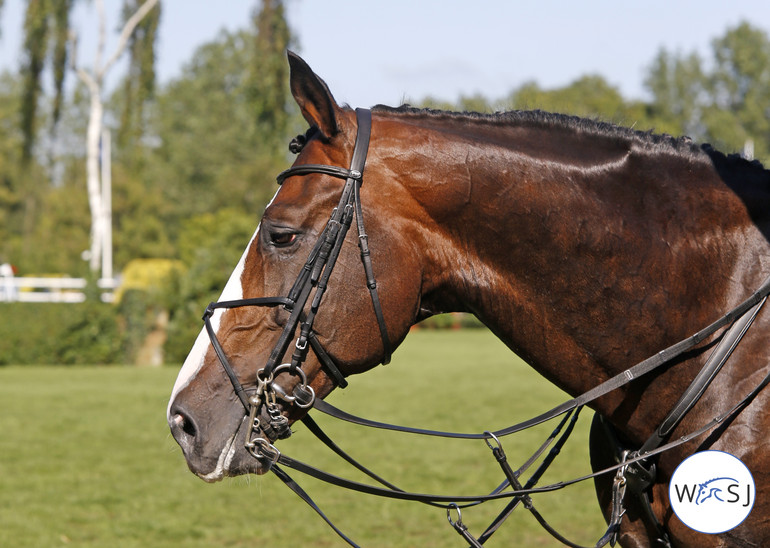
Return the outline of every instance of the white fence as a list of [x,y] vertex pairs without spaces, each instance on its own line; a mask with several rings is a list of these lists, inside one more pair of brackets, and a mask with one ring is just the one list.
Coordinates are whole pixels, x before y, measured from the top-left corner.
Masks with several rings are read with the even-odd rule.
[[[76,303],[85,301],[85,295],[84,290],[87,284],[86,280],[82,278],[57,277],[20,277],[9,276],[0,278],[0,302],[36,302],[59,303]],[[97,286],[103,290],[101,295],[102,301],[112,302],[114,295],[113,291],[118,285],[117,280],[108,278],[97,280]]]

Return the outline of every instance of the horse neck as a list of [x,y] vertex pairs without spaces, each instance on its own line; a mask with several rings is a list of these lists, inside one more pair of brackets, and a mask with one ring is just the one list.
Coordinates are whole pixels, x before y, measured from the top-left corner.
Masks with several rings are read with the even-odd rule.
[[[732,195],[707,161],[671,150],[658,155],[628,140],[586,136],[567,131],[483,126],[470,134],[444,132],[421,138],[430,148],[414,147],[409,153],[423,164],[417,171],[434,177],[413,178],[409,189],[429,215],[431,225],[426,248],[441,250],[430,254],[422,305],[430,312],[459,310],[474,313],[507,345],[550,380],[574,396],[686,336],[711,321],[715,310],[726,306],[719,298],[730,291],[726,280],[738,280],[735,270],[738,259],[729,240],[745,239],[751,224],[739,199]],[[722,272],[718,277],[692,276],[692,272]],[[716,295],[716,299],[702,299],[703,294]],[[605,405],[618,405],[609,398]]]

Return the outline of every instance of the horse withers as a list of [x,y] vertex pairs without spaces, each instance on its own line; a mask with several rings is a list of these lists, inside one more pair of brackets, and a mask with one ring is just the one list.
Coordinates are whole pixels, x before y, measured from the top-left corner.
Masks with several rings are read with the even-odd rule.
[[[581,395],[713,322],[756,290],[770,273],[770,174],[757,164],[679,139],[541,111],[481,115],[377,106],[368,118],[336,103],[326,84],[298,57],[290,53],[291,91],[311,129],[291,143],[299,157],[287,172],[217,304],[208,308],[206,324],[178,376],[168,408],[168,421],[192,472],[209,482],[244,473],[265,473],[278,454],[275,444],[317,399],[323,399],[349,375],[362,373],[385,361],[416,322],[440,312],[471,312],[543,376],[573,396]],[[667,484],[677,465],[696,450],[717,449],[736,455],[754,473],[757,493],[768,493],[768,391],[759,390],[715,429],[654,457],[656,472],[644,489],[648,504],[629,496],[617,535],[622,546],[655,546],[659,536],[674,546],[752,546],[770,543],[770,502],[759,496],[749,517],[735,529],[719,535],[704,535],[686,527],[671,509]],[[615,464],[617,446],[640,449],[668,418],[725,334],[718,330],[644,377],[636,378],[590,403],[605,424],[591,429],[592,466],[598,469]],[[760,384],[768,370],[768,312],[760,311],[730,357],[677,418],[662,443],[691,433],[732,407]],[[610,517],[612,474],[596,479],[598,496],[606,515]]]

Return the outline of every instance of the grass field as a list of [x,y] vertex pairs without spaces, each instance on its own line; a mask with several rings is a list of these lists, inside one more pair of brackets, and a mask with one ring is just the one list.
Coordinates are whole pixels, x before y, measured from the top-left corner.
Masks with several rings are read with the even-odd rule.
[[[89,367],[0,367],[0,547],[247,547],[340,546],[344,545],[310,509],[273,476],[233,478],[210,486],[191,475],[165,424],[165,409],[177,368]],[[565,396],[522,364],[489,333],[482,330],[420,331],[411,334],[389,365],[352,379],[348,389],[331,394],[329,401],[346,410],[374,419],[431,428],[476,432],[497,429],[535,415],[564,400]],[[490,451],[482,441],[446,441],[371,430],[314,415],[343,448],[404,489],[426,492],[473,494],[489,491],[504,479]],[[360,545],[370,547],[436,547],[467,546],[447,522],[445,511],[415,503],[391,501],[341,490],[291,472],[331,518]],[[535,504],[549,521],[575,542],[592,545],[605,530],[591,482],[535,497]],[[361,479],[298,424],[293,437],[278,444],[280,451],[347,477]],[[572,438],[542,483],[572,478],[590,470],[586,447],[590,412],[585,412]],[[559,546],[521,507],[486,546]],[[502,440],[510,460],[515,467],[528,457],[555,425],[550,424]],[[491,503],[463,511],[463,520],[477,536],[505,503]]]

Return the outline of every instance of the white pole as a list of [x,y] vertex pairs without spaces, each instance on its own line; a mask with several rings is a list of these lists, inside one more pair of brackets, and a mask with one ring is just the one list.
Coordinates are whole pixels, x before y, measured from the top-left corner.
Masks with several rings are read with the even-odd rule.
[[108,129],[104,127],[102,135],[102,160],[101,164],[102,202],[102,279],[111,283],[113,278],[112,235],[111,181],[111,135]]
[[745,142],[742,154],[743,157],[748,160],[754,160],[754,143],[753,139],[747,139]]

